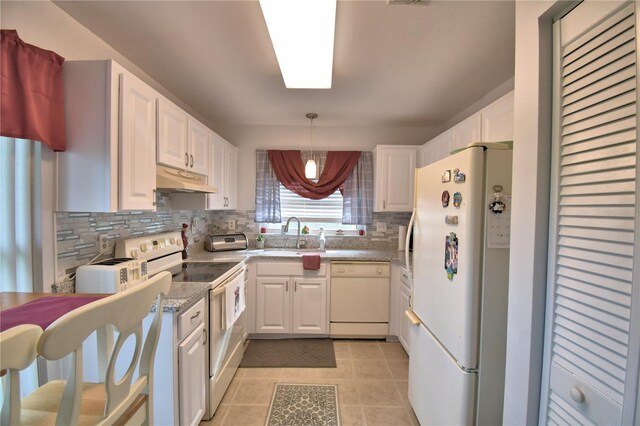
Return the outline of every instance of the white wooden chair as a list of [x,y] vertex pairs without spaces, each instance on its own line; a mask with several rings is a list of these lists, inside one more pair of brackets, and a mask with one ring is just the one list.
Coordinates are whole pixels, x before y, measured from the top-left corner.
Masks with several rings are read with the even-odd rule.
[[20,423],[21,402],[20,397],[20,381],[19,372],[31,365],[37,356],[37,347],[38,341],[42,333],[42,329],[36,325],[21,325],[8,329],[0,334],[0,371],[5,371],[3,395],[4,397],[0,422],[1,425],[15,425]]
[[[161,324],[163,295],[168,294],[171,283],[171,275],[167,272],[162,272],[149,280],[128,290],[91,303],[68,313],[49,326],[40,337],[38,345],[38,355],[49,360],[57,360],[71,353],[72,364],[68,379],[48,382],[22,400],[21,421],[25,424],[61,425],[92,424],[153,424],[153,365]],[[119,333],[113,349],[109,355],[104,383],[83,383],[82,349],[84,340],[94,332],[109,326],[114,327]],[[116,362],[124,343],[130,335],[135,336],[135,351],[126,372],[116,380]],[[157,307],[152,323],[143,342],[143,319],[147,316],[154,300]],[[136,367],[138,371],[137,379],[133,381]]]

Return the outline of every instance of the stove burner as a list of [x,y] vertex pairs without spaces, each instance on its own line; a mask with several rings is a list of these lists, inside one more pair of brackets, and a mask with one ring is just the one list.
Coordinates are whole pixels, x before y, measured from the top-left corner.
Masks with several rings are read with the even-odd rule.
[[212,282],[234,267],[238,265],[239,262],[216,262],[212,263],[206,262],[185,262],[169,270],[173,274],[172,281],[175,282]]

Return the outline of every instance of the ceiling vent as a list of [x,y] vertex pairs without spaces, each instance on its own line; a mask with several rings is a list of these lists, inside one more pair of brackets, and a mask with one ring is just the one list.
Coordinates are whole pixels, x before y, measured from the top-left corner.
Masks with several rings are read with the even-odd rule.
[[387,0],[388,5],[428,5],[430,2],[430,0]]

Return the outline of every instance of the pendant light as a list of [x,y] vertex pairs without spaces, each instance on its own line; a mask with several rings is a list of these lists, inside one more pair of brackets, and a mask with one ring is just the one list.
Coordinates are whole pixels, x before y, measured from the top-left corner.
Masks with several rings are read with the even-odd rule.
[[[316,179],[317,167],[315,162],[312,157],[307,160],[305,167],[305,177],[308,179]],[[306,116],[310,121],[310,144],[311,152],[310,150],[311,155],[313,154],[312,133],[313,120],[319,116],[315,113],[307,113]]]

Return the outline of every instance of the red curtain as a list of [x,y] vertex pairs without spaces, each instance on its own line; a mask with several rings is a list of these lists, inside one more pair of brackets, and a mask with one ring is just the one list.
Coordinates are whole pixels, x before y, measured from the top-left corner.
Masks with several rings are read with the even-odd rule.
[[270,162],[276,176],[285,188],[305,198],[312,199],[323,199],[334,193],[337,189],[341,188],[347,178],[352,172],[360,157],[360,151],[328,151],[326,161],[322,173],[317,183],[309,180],[305,176],[300,150],[281,151],[277,150],[269,150],[268,153]]
[[0,135],[10,137],[41,141],[56,151],[65,151],[65,133],[62,70],[63,58],[55,53],[23,42],[19,37],[16,30],[0,30],[1,43],[0,70]]

